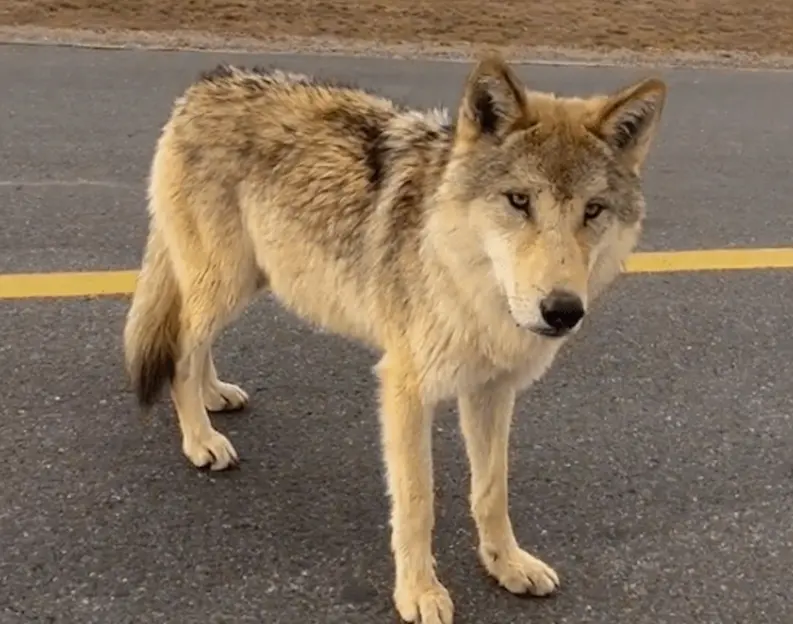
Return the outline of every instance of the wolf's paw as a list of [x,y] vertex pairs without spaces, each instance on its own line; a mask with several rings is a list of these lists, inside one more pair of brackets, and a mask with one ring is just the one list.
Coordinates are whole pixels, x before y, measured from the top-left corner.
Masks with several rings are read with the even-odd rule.
[[204,402],[207,410],[211,412],[234,411],[241,410],[248,404],[249,396],[243,389],[236,385],[219,381],[217,383],[203,389]]
[[560,583],[558,576],[554,570],[544,563],[518,547],[514,547],[510,550],[498,551],[491,548],[480,548],[480,556],[487,570],[500,584],[511,592],[517,594],[529,593],[538,596],[544,596],[550,594],[557,589]]
[[394,596],[395,606],[402,620],[410,623],[433,624],[453,624],[453,604],[448,591],[439,581],[435,580],[431,583],[424,586],[398,584]]
[[213,429],[209,429],[205,434],[185,436],[183,440],[183,452],[194,465],[199,468],[208,467],[215,471],[223,470],[236,466],[239,460],[235,449],[227,438]]

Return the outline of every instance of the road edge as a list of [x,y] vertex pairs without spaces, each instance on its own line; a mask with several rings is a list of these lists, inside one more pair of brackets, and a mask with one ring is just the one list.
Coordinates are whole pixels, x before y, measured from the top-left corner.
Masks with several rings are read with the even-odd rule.
[[[0,26],[0,45],[57,46],[121,50],[191,51],[248,54],[259,53],[276,54],[292,54],[457,62],[469,62],[483,47],[464,42],[451,46],[406,43],[388,44],[367,41],[324,38],[286,37],[260,39],[245,37],[227,37],[199,31],[172,31],[167,32],[109,29],[100,30],[52,28],[33,26]],[[515,63],[541,65],[721,69],[745,71],[793,71],[793,58],[779,55],[767,56],[734,51],[694,52],[681,51],[673,54],[659,51],[607,50],[585,50],[539,47],[498,46],[502,53]]]

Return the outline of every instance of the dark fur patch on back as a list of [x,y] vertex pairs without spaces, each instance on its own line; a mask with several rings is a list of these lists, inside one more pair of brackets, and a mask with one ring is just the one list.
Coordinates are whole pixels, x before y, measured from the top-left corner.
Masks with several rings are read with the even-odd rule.
[[[245,82],[248,86],[260,89],[269,86],[267,79],[273,76],[277,71],[285,74],[302,75],[305,80],[295,80],[294,84],[319,87],[331,90],[348,91],[363,93],[376,97],[383,97],[383,94],[374,89],[364,87],[353,81],[339,78],[309,75],[299,70],[293,70],[272,64],[249,67],[242,65],[232,65],[228,63],[220,63],[216,67],[199,73],[199,81],[212,83],[227,80],[234,75],[234,71],[244,74],[248,74],[251,78],[250,82]],[[405,110],[409,107],[405,101],[388,98],[398,110]],[[255,78],[262,78],[266,82],[257,82]]]
[[364,146],[366,164],[369,170],[369,182],[374,189],[379,189],[382,185],[386,171],[386,161],[388,157],[388,148],[386,140],[386,136],[382,127],[372,124],[364,130],[365,135]]
[[[200,72],[198,80],[202,82],[214,83],[224,81],[236,76],[237,78],[241,79],[246,86],[261,89],[271,84],[266,80],[272,77],[280,68],[273,66],[268,66],[256,65],[251,68],[241,65],[233,65],[226,63],[220,63],[214,68]],[[289,73],[285,70],[281,69],[282,72]],[[261,82],[257,79],[265,79]]]
[[245,69],[245,67],[238,67],[243,71],[248,71],[254,74],[266,76],[272,74],[280,68],[273,65],[255,65],[249,70]]
[[[377,90],[365,87],[353,81],[335,77],[317,76],[312,76],[311,80],[311,84],[331,90],[348,91],[352,91],[366,94],[377,97],[383,97],[383,94]],[[396,108],[401,110],[405,108],[404,102],[388,99],[394,103]]]
[[336,126],[340,132],[347,136],[359,139],[363,157],[369,172],[368,181],[374,190],[379,189],[386,175],[387,163],[389,152],[386,138],[386,126],[391,116],[383,115],[364,114],[354,109],[339,107],[328,112],[325,116],[326,121]]
[[203,71],[199,74],[199,81],[209,82],[213,82],[230,78],[232,75],[232,66],[222,63],[211,69]]

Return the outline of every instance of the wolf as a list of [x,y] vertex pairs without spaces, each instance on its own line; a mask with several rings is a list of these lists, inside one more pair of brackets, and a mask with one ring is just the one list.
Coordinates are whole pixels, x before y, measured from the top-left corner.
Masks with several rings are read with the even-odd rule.
[[487,572],[511,593],[548,595],[560,585],[556,571],[518,545],[508,510],[508,440],[516,396],[544,374],[563,345],[580,330],[596,299],[617,276],[639,239],[646,208],[641,173],[660,123],[668,87],[653,76],[612,92],[570,98],[528,88],[500,54],[486,51],[471,64],[454,116],[444,109],[416,110],[370,90],[285,71],[222,65],[201,75],[176,101],[158,139],[148,178],[148,239],[124,330],[125,368],[142,407],[148,409],[167,385],[180,426],[183,452],[194,466],[221,470],[235,466],[239,456],[230,440],[212,426],[208,412],[242,409],[250,400],[244,389],[219,379],[211,352],[214,339],[259,293],[268,293],[303,321],[368,346],[380,354],[374,373],[378,381],[380,431],[390,509],[390,536],[394,567],[393,604],[404,622],[452,624],[454,609],[450,595],[436,575],[432,540],[434,517],[431,435],[433,414],[440,401],[456,400],[470,471],[470,508],[478,536],[478,556]]

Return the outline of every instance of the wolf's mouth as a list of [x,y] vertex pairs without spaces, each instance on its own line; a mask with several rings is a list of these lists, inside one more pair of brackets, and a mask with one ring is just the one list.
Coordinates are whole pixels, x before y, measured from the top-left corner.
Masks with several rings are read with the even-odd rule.
[[542,327],[533,327],[529,330],[538,335],[551,338],[560,338],[565,336],[569,334],[571,330],[564,328]]

